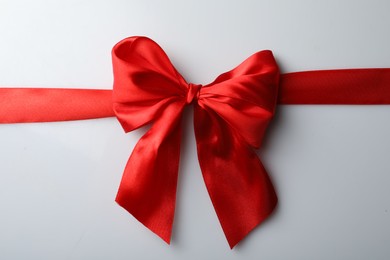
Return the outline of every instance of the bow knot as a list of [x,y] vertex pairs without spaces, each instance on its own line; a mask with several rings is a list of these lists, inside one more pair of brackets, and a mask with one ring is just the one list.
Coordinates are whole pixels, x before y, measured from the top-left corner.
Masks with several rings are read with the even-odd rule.
[[202,85],[198,84],[189,83],[188,85],[188,89],[186,101],[186,104],[191,104],[195,99],[195,101],[198,100],[200,92]]
[[174,67],[165,53],[158,44],[146,37],[130,37],[119,42],[113,49],[114,88],[113,97],[115,113],[126,133],[147,124],[152,123],[151,129],[138,141],[126,166],[118,192],[116,201],[136,218],[168,243],[170,242],[175,208],[182,126],[181,121],[184,108],[195,100],[194,109],[194,124],[198,157],[204,180],[213,205],[230,246],[233,247],[272,212],[277,202],[276,194],[266,172],[253,148],[259,147],[268,124],[273,115],[276,104],[279,74],[277,66],[271,51],[262,51],[254,54],[232,70],[218,76],[213,82],[206,85],[188,84]]

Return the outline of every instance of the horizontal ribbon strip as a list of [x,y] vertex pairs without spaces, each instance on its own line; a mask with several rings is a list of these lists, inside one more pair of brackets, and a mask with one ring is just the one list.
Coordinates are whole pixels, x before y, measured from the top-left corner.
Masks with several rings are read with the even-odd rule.
[[[301,105],[305,104],[352,105],[373,105],[390,104],[390,68],[376,68],[374,69],[350,69],[309,71],[281,74],[278,98],[278,104],[288,104]],[[112,90],[80,89],[38,88],[0,88],[0,123],[19,123],[65,121],[111,117],[115,116],[112,105]]]
[[63,121],[89,119],[109,117],[115,116],[112,106],[112,90],[71,89],[39,88],[0,88],[0,123],[20,123],[43,122]]

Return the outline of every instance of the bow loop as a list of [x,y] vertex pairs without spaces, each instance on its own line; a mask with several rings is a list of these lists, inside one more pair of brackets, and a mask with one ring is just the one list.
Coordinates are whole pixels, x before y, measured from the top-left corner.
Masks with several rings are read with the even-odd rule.
[[213,110],[231,126],[242,138],[247,143],[253,147],[258,148],[260,145],[267,126],[274,113],[276,105],[279,77],[279,70],[271,51],[261,51],[251,56],[235,68],[217,77],[215,81],[203,87],[202,94],[200,97],[199,105],[204,108]]
[[158,44],[146,37],[130,37],[121,41],[115,45],[112,52],[114,77],[113,98],[114,110],[118,119],[122,125],[126,132],[128,132],[149,123],[157,118],[161,115],[161,111],[165,110],[169,104],[180,101],[186,96],[187,90],[187,84],[183,78],[176,70],[165,53]]

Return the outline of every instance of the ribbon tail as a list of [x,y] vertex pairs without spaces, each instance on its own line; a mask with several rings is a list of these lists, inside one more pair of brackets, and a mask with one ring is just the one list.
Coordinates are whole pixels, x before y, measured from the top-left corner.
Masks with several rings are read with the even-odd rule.
[[163,116],[158,119],[153,125],[151,129],[140,139],[127,163],[116,198],[116,202],[134,216],[139,221],[169,244],[171,239],[172,228],[174,217],[180,151],[181,131],[181,113],[182,109],[177,104],[169,106],[163,113]]
[[212,111],[207,111],[198,106],[196,106],[194,118],[198,157],[206,186],[214,207],[224,232],[230,246],[232,248],[238,243],[252,230],[269,216],[277,204],[277,197],[272,184],[264,168],[253,149],[242,140],[229,126],[225,121]]

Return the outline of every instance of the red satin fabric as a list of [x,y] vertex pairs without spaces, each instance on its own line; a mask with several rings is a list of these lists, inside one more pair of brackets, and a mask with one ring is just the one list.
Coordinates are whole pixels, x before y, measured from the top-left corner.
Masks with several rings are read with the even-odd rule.
[[153,121],[151,129],[142,137],[134,149],[128,162],[121,182],[116,201],[146,226],[167,242],[170,242],[175,206],[181,135],[181,117],[184,106],[195,103],[195,116],[194,121],[198,154],[203,176],[211,199],[231,248],[237,243],[251,230],[270,214],[276,204],[276,195],[264,169],[253,150],[260,145],[266,127],[274,112],[277,94],[279,72],[271,51],[265,51],[254,54],[236,68],[220,76],[213,82],[204,86],[188,84],[176,70],[163,50],[152,40],[142,37],[131,37],[120,42],[113,48],[114,86],[114,110],[125,131],[130,131]]
[[[337,105],[371,105],[390,104],[390,68],[374,68],[370,69],[350,69],[330,70],[308,71],[288,73],[280,75],[279,91],[277,103],[291,105],[316,104]],[[78,89],[40,88],[0,88],[0,123],[18,123],[63,121],[102,118],[115,116],[112,104],[112,90]]]
[[253,149],[259,147],[268,124],[274,113],[276,104],[390,104],[390,69],[354,69],[299,72],[279,75],[277,65],[270,51],[263,51],[254,54],[234,69],[221,75],[213,82],[203,86],[186,82],[174,67],[165,53],[156,43],[145,37],[130,37],[118,43],[113,49],[114,91],[107,90],[20,88],[0,88],[0,123],[49,122],[116,116],[127,133],[146,124],[152,123],[150,130],[139,140],[126,166],[117,196],[116,201],[147,227],[169,243],[171,236],[175,207],[181,135],[181,116],[185,106],[194,104],[194,123],[199,163],[208,192],[230,246],[232,248],[271,213],[277,202],[276,194],[265,170]]
[[43,122],[63,121],[89,119],[106,117],[110,117],[115,115],[112,108],[112,90],[68,89],[42,88],[0,88],[0,123],[20,123]]
[[390,68],[377,68],[375,69],[350,69],[332,70],[312,71],[298,72],[281,75],[280,91],[279,96],[278,103],[283,104],[341,104],[346,105],[381,104],[390,104]]

